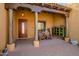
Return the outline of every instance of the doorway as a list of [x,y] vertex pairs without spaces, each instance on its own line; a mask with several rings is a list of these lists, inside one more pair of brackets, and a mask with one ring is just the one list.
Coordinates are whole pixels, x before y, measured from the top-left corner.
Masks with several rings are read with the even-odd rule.
[[18,19],[18,37],[21,38],[27,38],[27,20],[25,19]]

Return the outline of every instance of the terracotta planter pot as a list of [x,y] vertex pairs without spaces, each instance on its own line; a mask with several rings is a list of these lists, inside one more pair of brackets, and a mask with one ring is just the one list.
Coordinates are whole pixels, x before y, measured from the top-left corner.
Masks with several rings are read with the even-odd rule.
[[39,47],[39,42],[40,41],[37,40],[33,41],[34,48],[35,47]]
[[13,44],[7,44],[7,48],[9,52],[13,52],[15,48],[15,43],[11,43]]

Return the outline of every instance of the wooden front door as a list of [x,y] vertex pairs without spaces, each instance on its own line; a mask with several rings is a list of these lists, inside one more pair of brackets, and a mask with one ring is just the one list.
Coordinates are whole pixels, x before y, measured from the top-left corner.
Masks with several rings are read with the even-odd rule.
[[27,36],[27,21],[24,19],[19,19],[18,22],[18,37],[21,38],[26,38]]

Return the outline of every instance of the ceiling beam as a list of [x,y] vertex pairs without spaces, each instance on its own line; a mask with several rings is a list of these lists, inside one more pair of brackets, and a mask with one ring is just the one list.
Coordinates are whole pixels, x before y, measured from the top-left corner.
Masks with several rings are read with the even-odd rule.
[[52,12],[62,14],[66,15],[64,14],[68,14],[68,12],[57,10],[48,8],[35,5],[33,5],[25,3],[6,3],[5,6],[6,9],[12,8],[13,9],[17,9],[19,7],[25,7],[31,9],[32,11],[36,11],[40,12],[43,11]]

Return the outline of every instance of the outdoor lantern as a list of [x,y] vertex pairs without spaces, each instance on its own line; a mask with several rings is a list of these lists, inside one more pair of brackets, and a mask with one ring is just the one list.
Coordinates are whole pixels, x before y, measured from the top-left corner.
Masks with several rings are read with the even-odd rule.
[[24,13],[22,13],[21,16],[24,16]]

